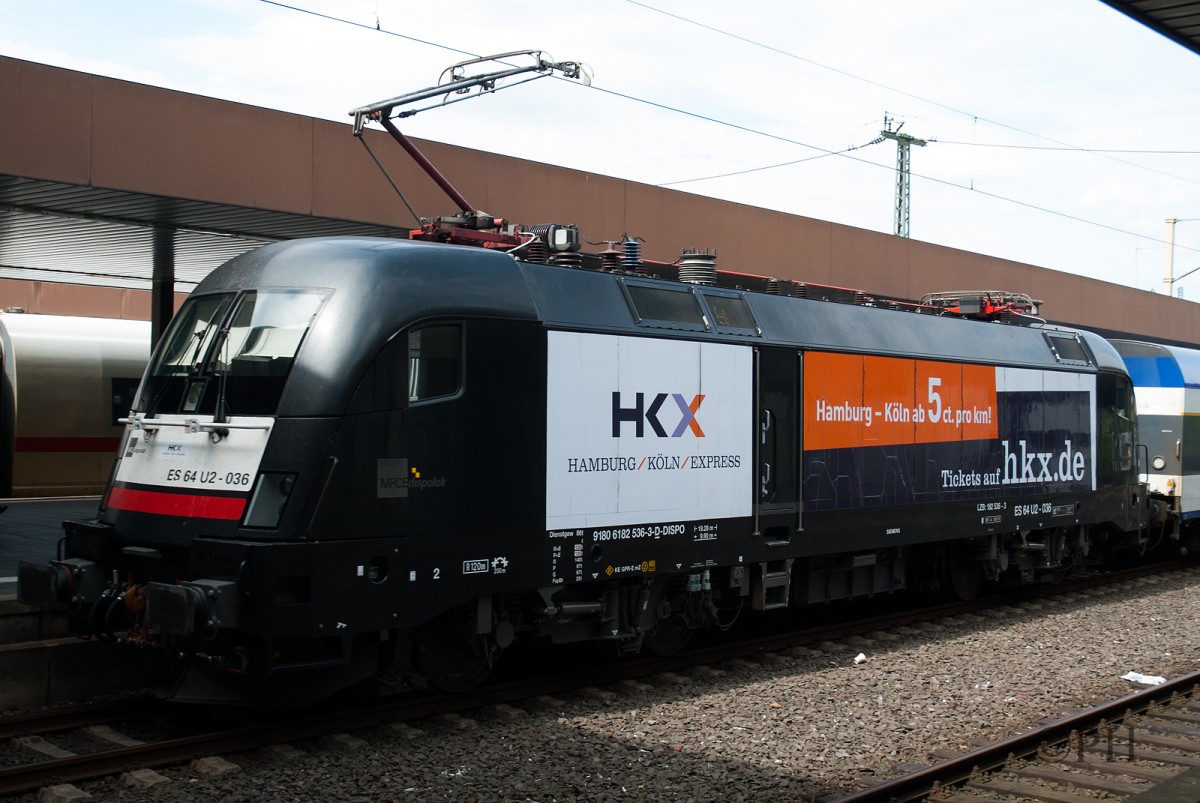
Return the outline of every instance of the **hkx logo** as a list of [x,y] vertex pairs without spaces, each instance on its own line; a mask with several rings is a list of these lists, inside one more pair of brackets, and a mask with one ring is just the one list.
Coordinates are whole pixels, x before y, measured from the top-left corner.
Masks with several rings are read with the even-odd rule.
[[621,437],[621,425],[626,422],[633,422],[635,426],[635,436],[639,438],[644,437],[644,425],[647,421],[658,437],[668,437],[668,433],[659,419],[660,410],[668,398],[674,399],[682,417],[669,437],[675,438],[682,437],[684,431],[690,429],[696,438],[706,437],[696,418],[696,414],[705,397],[705,394],[696,394],[689,405],[682,394],[674,393],[660,393],[656,395],[648,408],[645,405],[645,394],[640,392],[635,394],[635,404],[631,407],[622,406],[621,392],[613,391],[612,396],[612,437]]
[[169,458],[183,458],[187,457],[187,450],[184,443],[180,442],[167,442],[162,445],[161,450],[161,456]]

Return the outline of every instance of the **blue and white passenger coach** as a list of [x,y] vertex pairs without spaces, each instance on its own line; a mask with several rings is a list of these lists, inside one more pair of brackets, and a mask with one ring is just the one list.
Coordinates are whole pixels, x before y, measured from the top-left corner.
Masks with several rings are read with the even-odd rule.
[[1135,385],[1142,443],[1146,449],[1143,469],[1148,479],[1150,491],[1160,503],[1158,520],[1169,523],[1178,539],[1182,529],[1192,530],[1200,518],[1200,351],[1188,348],[1129,340],[1113,340],[1113,344],[1122,357]]

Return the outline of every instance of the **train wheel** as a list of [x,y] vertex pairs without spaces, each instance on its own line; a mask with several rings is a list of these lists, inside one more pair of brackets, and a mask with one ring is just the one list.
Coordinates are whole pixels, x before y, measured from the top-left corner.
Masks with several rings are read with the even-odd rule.
[[956,599],[968,601],[976,597],[984,584],[985,578],[983,572],[967,550],[958,545],[950,549],[947,564],[945,569],[949,588]]
[[643,648],[652,654],[661,657],[667,657],[677,653],[687,646],[695,631],[687,626],[682,617],[678,616],[673,616],[659,621],[656,626],[645,634],[643,642]]
[[493,664],[489,650],[489,642],[485,637],[471,632],[462,617],[452,613],[441,616],[421,628],[417,641],[417,656],[422,670],[431,685],[444,692],[459,693],[476,687],[489,676]]

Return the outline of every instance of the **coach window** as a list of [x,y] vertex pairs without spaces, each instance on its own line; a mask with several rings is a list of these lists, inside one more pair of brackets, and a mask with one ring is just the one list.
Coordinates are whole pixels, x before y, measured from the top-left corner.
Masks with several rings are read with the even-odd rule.
[[408,401],[415,402],[454,395],[462,387],[462,326],[457,324],[425,326],[410,332],[408,338],[409,368]]

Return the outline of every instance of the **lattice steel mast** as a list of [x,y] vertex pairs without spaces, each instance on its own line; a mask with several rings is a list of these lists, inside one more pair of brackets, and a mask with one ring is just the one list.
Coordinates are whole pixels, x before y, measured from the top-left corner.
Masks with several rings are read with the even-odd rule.
[[898,147],[897,156],[897,174],[894,228],[896,236],[909,238],[910,220],[910,146],[915,145],[922,147],[926,145],[927,141],[899,132],[905,123],[900,122],[893,131],[892,126],[893,119],[885,113],[884,122],[884,130],[880,132],[882,137],[896,141]]

